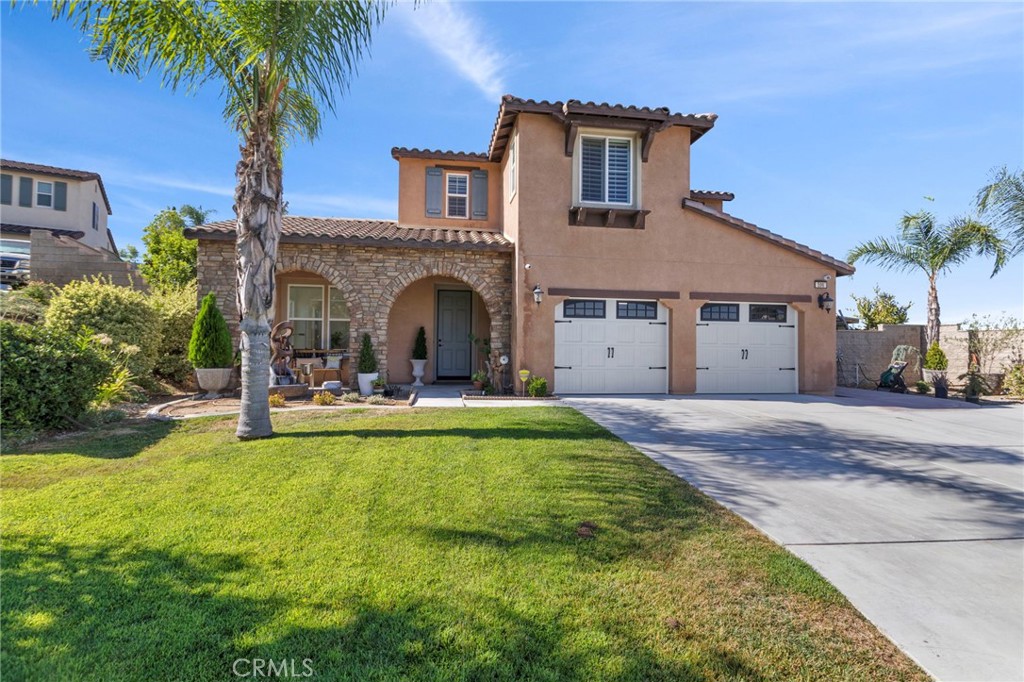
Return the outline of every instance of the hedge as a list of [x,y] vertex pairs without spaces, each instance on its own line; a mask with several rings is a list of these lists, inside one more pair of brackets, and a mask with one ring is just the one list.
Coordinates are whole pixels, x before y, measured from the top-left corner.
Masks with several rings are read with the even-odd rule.
[[170,287],[155,289],[150,296],[151,304],[161,319],[161,336],[156,363],[154,370],[158,376],[177,382],[183,382],[191,375],[192,367],[188,357],[188,352],[196,310],[196,284],[194,282],[181,287]]

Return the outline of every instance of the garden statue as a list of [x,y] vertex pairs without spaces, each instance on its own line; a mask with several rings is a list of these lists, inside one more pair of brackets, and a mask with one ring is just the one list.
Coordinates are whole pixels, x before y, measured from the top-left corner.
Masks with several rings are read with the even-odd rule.
[[271,386],[280,385],[288,385],[296,382],[290,366],[293,350],[290,340],[293,330],[293,325],[287,320],[274,326],[271,333]]

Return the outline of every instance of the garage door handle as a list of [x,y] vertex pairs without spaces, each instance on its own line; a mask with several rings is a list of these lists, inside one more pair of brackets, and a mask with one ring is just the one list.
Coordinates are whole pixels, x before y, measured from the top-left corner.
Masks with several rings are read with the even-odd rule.
[[571,366],[554,366],[554,369],[558,370],[559,369],[566,369],[570,370],[574,368]]
[[572,323],[572,320],[555,320],[555,324],[566,323]]
[[785,325],[781,324],[777,326],[781,328],[795,328],[795,325],[789,324],[791,325]]
[[797,369],[794,367],[789,367],[785,368],[779,368],[779,371],[794,371]]
[[709,323],[697,323],[696,327],[697,326],[709,326]]
[[661,322],[650,322],[647,324],[652,325],[667,325],[667,322],[663,321]]
[[652,366],[647,369],[652,370],[662,370],[667,369],[667,366],[663,366],[655,367]]
[[709,370],[709,367],[696,367],[697,370]]

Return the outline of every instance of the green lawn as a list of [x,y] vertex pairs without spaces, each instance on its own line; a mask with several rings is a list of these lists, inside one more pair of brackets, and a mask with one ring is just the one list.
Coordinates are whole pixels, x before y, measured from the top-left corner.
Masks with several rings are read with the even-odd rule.
[[317,679],[380,680],[858,680],[927,678],[807,566],[592,422],[566,408],[276,414],[276,438],[239,444],[231,418],[118,426],[1,457],[3,533],[0,662],[6,680],[230,680],[236,659],[294,660],[297,674],[306,658]]

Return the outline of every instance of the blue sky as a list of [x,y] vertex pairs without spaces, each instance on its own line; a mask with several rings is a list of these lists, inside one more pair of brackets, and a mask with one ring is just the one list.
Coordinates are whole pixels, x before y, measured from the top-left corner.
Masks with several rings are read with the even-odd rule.
[[[486,150],[502,92],[536,99],[605,101],[720,114],[717,125],[693,147],[692,186],[734,192],[730,213],[841,258],[862,239],[893,233],[901,213],[927,207],[942,219],[968,211],[993,166],[1024,167],[1024,11],[1019,3],[654,3],[434,3],[396,6],[376,33],[371,54],[315,144],[296,142],[286,152],[285,193],[292,214],[392,218],[396,215],[397,165],[388,152],[393,145],[476,151]],[[217,210],[214,219],[229,219],[238,138],[222,119],[217,86],[192,96],[161,89],[157,77],[138,81],[89,60],[83,38],[66,24],[51,22],[47,6],[0,9],[1,151],[5,158],[97,171],[103,176],[114,210],[110,223],[119,244],[140,244],[141,229],[162,207],[190,203]],[[939,283],[944,322],[960,321],[974,312],[1023,314],[1024,259],[1019,258],[992,280],[988,263],[978,260],[958,269]],[[912,304],[911,321],[925,319],[925,276],[891,273],[863,263],[854,277],[839,279],[839,306],[851,310],[850,293],[867,294],[877,284]]]

